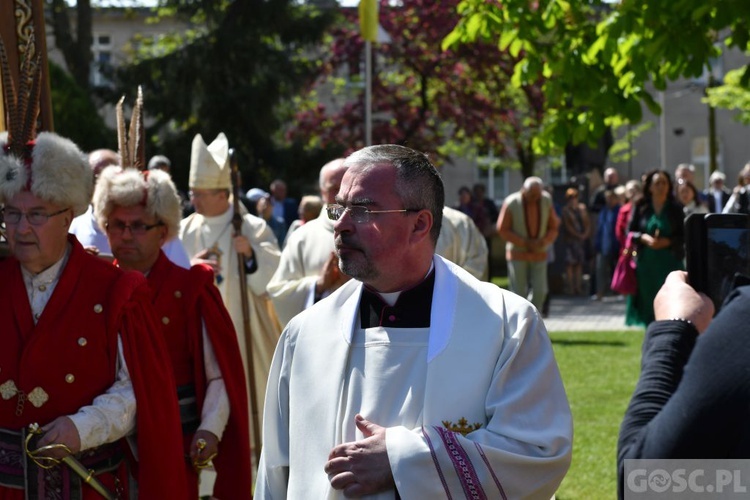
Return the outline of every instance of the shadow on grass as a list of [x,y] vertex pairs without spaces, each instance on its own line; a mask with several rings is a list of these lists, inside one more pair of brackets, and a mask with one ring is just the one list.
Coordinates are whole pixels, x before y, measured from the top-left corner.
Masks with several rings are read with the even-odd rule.
[[626,342],[618,341],[612,341],[602,340],[602,341],[582,339],[578,340],[562,339],[551,339],[551,342],[554,344],[566,346],[601,346],[624,347],[628,345]]

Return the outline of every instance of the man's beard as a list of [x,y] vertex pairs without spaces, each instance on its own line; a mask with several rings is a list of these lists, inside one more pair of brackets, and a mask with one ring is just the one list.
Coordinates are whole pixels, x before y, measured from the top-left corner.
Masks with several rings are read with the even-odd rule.
[[[341,272],[353,278],[366,283],[368,281],[378,277],[380,273],[378,271],[368,258],[366,254],[359,245],[355,245],[349,242],[344,242],[342,238],[338,237],[336,243],[337,254],[339,258],[339,268]],[[354,255],[347,255],[343,256],[338,250],[340,246],[344,246],[350,253],[354,252]],[[355,255],[359,252],[359,256]]]
[[352,259],[347,260],[339,257],[339,268],[341,272],[353,278],[363,282],[367,282],[378,276],[379,274],[377,270],[370,261],[363,258],[358,260]]

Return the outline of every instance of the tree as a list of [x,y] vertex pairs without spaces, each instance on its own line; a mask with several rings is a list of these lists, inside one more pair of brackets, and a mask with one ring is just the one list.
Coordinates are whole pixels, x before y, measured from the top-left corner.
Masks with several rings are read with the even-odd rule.
[[733,110],[737,111],[737,120],[746,125],[750,125],[750,89],[747,84],[743,84],[742,79],[747,69],[745,68],[728,71],[724,77],[724,84],[719,86],[706,88],[707,96],[705,100],[708,104],[715,107]]
[[724,46],[747,49],[749,36],[750,3],[742,0],[721,1],[689,0],[672,1],[652,0],[624,0],[610,6],[599,0],[504,0],[500,2],[487,2],[483,0],[462,0],[459,6],[462,20],[444,42],[448,48],[460,43],[490,40],[518,55],[513,81],[518,86],[544,77],[543,89],[546,103],[545,123],[536,146],[541,152],[552,146],[596,140],[610,126],[639,122],[642,117],[642,103],[657,114],[661,111],[648,86],[662,91],[668,82],[683,77],[697,77]]
[[[456,155],[474,155],[491,149],[497,155],[515,160],[526,176],[533,172],[536,156],[530,144],[543,118],[543,99],[536,81],[516,88],[509,85],[515,60],[507,51],[501,51],[493,44],[466,45],[443,51],[439,45],[459,20],[455,10],[459,0],[404,0],[397,5],[381,0],[379,21],[391,40],[374,46],[376,68],[373,72],[373,142],[378,143],[399,143],[433,153],[436,160],[442,161]],[[364,146],[364,85],[360,72],[364,43],[359,33],[356,10],[349,10],[341,23],[332,30],[329,50],[323,52],[322,72],[306,95],[297,101],[299,111],[287,134],[290,139],[304,144],[308,150],[332,145],[344,151],[351,151]]]
[[[118,71],[118,91],[132,96],[137,85],[144,85],[146,117],[155,121],[150,130],[159,151],[168,154],[176,165],[187,166],[192,137],[200,132],[208,143],[220,132],[226,132],[232,146],[238,150],[246,183],[265,186],[275,176],[286,176],[292,189],[301,182],[284,163],[294,154],[278,146],[274,136],[284,120],[282,104],[296,93],[314,73],[317,63],[305,55],[319,40],[336,13],[292,0],[230,0],[219,2],[204,0],[191,1],[166,0],[158,13],[163,16],[171,15],[189,19],[191,28],[184,33],[166,34],[158,40],[143,40],[132,64]],[[177,183],[186,184],[187,168],[177,168]],[[313,173],[306,172],[308,179],[317,175],[320,164],[316,164]]]
[[51,97],[55,129],[58,133],[74,141],[82,150],[87,151],[105,147],[116,149],[116,134],[106,127],[104,121],[99,115],[88,93],[77,84],[68,73],[50,61],[49,66],[50,75]]
[[87,90],[91,87],[89,78],[92,59],[92,45],[93,41],[92,28],[92,7],[91,0],[77,0],[75,8],[76,16],[75,31],[72,26],[69,14],[71,8],[65,0],[45,0],[48,5],[49,19],[48,24],[52,29],[55,39],[55,45],[62,53],[69,71],[77,85],[82,89]]

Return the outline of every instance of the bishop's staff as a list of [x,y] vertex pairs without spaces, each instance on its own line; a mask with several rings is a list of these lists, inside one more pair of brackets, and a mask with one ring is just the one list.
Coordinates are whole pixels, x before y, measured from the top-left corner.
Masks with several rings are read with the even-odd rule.
[[[239,275],[240,301],[242,306],[243,332],[246,347],[247,367],[249,374],[249,392],[251,415],[251,441],[256,464],[260,464],[260,446],[261,438],[260,434],[258,404],[254,370],[253,345],[250,324],[249,298],[246,275],[246,259],[243,253],[237,252],[238,269]],[[235,237],[242,235],[242,229],[243,221],[240,206],[241,186],[239,169],[235,150],[231,147],[229,154],[233,192],[233,215],[232,222]]]

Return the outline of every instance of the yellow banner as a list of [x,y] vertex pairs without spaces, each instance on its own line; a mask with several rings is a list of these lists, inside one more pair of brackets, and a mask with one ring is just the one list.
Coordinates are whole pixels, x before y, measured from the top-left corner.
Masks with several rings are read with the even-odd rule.
[[358,11],[362,38],[367,41],[373,42],[377,42],[378,18],[378,0],[360,0]]

